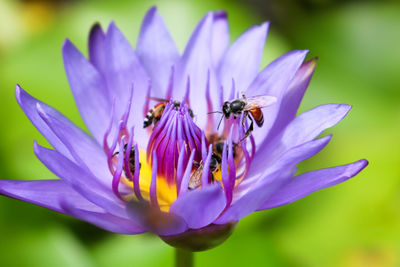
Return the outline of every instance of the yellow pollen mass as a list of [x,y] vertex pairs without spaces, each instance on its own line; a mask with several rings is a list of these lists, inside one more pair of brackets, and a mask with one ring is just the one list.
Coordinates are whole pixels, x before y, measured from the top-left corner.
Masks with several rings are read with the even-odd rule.
[[[162,212],[168,212],[171,205],[177,198],[177,192],[175,183],[170,185],[167,184],[165,177],[161,176],[157,176],[157,183],[156,187],[158,203]],[[140,150],[139,156],[139,160],[141,164],[139,181],[140,189],[141,194],[144,199],[150,202],[150,189],[152,173],[152,166],[147,162],[147,158],[146,151]],[[134,188],[133,182],[125,178],[121,178],[121,181],[127,186],[132,188],[132,193]],[[124,196],[124,200],[128,201],[137,199],[134,193]]]

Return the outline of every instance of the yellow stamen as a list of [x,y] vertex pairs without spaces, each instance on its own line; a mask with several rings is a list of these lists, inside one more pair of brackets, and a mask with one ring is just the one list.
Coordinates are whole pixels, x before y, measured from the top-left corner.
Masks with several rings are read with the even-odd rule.
[[[157,176],[157,195],[158,203],[160,207],[161,211],[168,212],[171,205],[177,198],[177,192],[175,183],[170,185],[166,182],[166,178],[161,176]],[[139,156],[139,160],[141,164],[139,181],[141,194],[144,199],[150,202],[150,190],[152,171],[152,166],[147,161],[146,151],[140,150]],[[121,180],[127,186],[132,188],[133,193],[133,182],[123,177]],[[134,193],[124,196],[125,201],[136,200],[137,199]]]

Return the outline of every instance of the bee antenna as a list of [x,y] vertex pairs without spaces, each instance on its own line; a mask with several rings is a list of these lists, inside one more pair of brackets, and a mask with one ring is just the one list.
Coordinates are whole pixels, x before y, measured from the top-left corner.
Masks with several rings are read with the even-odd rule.
[[224,117],[224,115],[221,115],[221,118],[218,124],[217,130],[218,130]]
[[161,102],[168,102],[169,100],[161,98],[149,96],[148,99],[151,100]]
[[222,114],[222,112],[220,111],[213,111],[211,112],[206,113],[209,114],[218,113]]

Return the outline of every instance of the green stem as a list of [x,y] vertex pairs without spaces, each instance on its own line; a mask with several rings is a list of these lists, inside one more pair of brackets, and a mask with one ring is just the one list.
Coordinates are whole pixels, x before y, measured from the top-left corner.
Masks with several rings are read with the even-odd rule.
[[190,267],[194,266],[194,261],[193,252],[191,252],[191,251],[178,248],[175,248],[175,266],[178,267]]

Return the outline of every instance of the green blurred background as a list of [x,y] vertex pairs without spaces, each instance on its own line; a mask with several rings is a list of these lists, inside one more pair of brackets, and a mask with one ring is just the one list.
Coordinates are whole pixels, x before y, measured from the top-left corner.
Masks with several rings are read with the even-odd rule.
[[[194,255],[198,266],[400,266],[400,22],[400,5],[393,1],[335,1],[331,0],[273,1],[252,0],[176,1],[18,1],[0,0],[0,149],[0,179],[39,179],[56,178],[33,156],[32,140],[47,144],[21,111],[14,98],[14,85],[18,83],[36,97],[58,109],[84,129],[83,123],[75,106],[64,72],[61,54],[61,45],[67,36],[86,54],[88,31],[94,22],[101,22],[104,28],[113,19],[134,45],[143,15],[150,6],[157,5],[181,51],[198,20],[209,10],[226,9],[229,14],[230,29],[233,40],[249,26],[269,20],[271,25],[262,66],[291,49],[310,49],[310,56],[319,56],[319,64],[301,107],[302,112],[323,103],[347,103],[354,106],[346,120],[329,130],[335,136],[326,149],[300,166],[301,171],[344,164],[366,157],[371,164],[354,179],[341,185],[318,192],[292,204],[272,210],[254,213],[241,221],[231,238],[218,248]],[[173,249],[151,234],[124,236],[108,233],[88,224],[48,210],[0,196],[0,266],[173,266]]]

